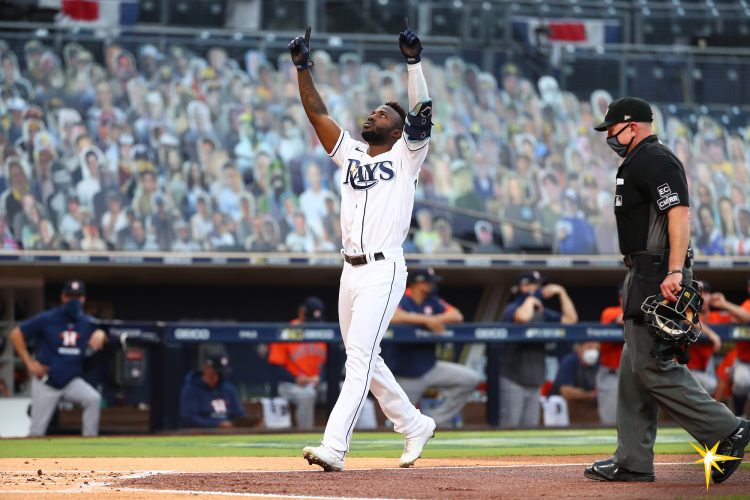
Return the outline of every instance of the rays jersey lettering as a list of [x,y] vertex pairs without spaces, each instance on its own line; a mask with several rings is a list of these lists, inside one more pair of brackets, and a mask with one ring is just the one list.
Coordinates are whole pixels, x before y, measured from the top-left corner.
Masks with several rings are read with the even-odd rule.
[[362,164],[360,160],[351,158],[346,170],[346,176],[344,184],[349,184],[356,190],[367,190],[374,186],[380,181],[389,181],[393,180],[395,173],[393,169],[393,163],[389,161],[375,162],[371,164]]
[[342,233],[342,245],[345,252],[354,254],[399,249],[407,235],[410,225],[418,175],[428,151],[429,138],[416,141],[407,140],[405,133],[393,146],[390,151],[374,156],[368,154],[369,146],[365,143],[352,139],[348,132],[342,131],[333,149],[329,154],[335,163],[340,167],[341,203],[340,217]]

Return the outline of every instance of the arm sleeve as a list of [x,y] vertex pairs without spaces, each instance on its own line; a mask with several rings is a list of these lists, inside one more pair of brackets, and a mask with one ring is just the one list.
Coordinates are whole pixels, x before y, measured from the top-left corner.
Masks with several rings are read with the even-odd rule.
[[646,170],[645,187],[658,213],[665,214],[672,206],[689,206],[689,197],[686,176],[683,168],[679,161],[671,155],[666,153],[661,153],[653,158],[658,164]]
[[518,308],[519,304],[515,303],[508,304],[505,309],[502,315],[502,322],[513,322],[515,313]]
[[407,89],[409,105],[409,109],[411,113],[416,113],[419,108],[419,104],[429,101],[430,99],[425,78],[422,70],[421,63],[407,65],[408,75],[408,82]]
[[27,320],[22,322],[19,327],[26,340],[31,340],[35,339],[41,335],[43,331],[43,327],[47,320],[45,316],[41,314],[37,314],[37,315]]
[[440,314],[451,311],[452,310],[456,308],[446,301],[442,299],[439,299],[438,302],[439,306],[438,310],[434,311],[438,314]]

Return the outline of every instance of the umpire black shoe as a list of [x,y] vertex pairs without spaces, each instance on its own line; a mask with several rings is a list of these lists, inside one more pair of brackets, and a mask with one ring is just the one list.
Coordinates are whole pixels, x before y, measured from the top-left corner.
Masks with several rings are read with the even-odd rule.
[[593,480],[609,482],[652,482],[656,479],[653,473],[634,472],[620,466],[611,459],[596,462],[591,466],[585,469],[584,476]]
[[745,447],[750,443],[750,423],[746,420],[742,420],[739,426],[731,435],[720,442],[716,453],[720,455],[735,457],[740,460],[717,461],[716,463],[721,470],[721,472],[717,470],[712,470],[712,478],[715,483],[720,483],[725,481],[735,472],[742,462]]

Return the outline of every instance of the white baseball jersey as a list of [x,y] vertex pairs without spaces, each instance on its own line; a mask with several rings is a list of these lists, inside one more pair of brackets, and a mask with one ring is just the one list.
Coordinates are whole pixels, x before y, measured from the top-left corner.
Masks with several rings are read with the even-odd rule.
[[343,249],[348,254],[360,254],[401,248],[409,230],[418,175],[427,154],[429,139],[418,141],[408,141],[405,133],[393,146],[391,150],[373,157],[367,153],[369,145],[352,139],[348,132],[342,131],[333,150],[329,155],[341,169],[341,206],[340,215]]

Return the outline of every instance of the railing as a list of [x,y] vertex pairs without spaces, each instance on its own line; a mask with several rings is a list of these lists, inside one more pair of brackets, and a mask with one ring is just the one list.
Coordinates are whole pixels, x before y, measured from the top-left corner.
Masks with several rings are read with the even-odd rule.
[[[211,252],[189,253],[167,252],[91,252],[69,251],[60,252],[44,251],[0,251],[0,266],[28,266],[51,265],[86,266],[90,265],[113,266],[144,266],[193,267],[234,266],[238,267],[275,266],[293,267],[298,266],[340,266],[343,262],[339,252],[310,254],[287,253]],[[621,256],[617,255],[548,255],[500,254],[406,254],[407,265],[432,266],[457,266],[469,268],[532,268],[619,269],[624,267]],[[714,256],[695,258],[694,267],[701,269],[730,269],[746,271],[750,268],[750,257],[735,257]]]

